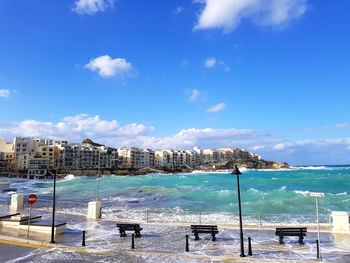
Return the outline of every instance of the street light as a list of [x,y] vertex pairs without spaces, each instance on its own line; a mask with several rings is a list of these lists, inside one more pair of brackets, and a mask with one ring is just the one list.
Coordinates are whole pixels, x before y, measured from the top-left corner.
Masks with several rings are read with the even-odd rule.
[[242,174],[239,170],[236,164],[235,167],[231,174],[233,174],[237,176],[237,184],[238,200],[239,214],[240,232],[240,257],[245,257],[244,250],[243,230],[242,219],[241,203],[240,194],[240,190],[239,175]]
[[316,207],[317,223],[318,239],[317,241],[318,249],[317,253],[317,257],[320,261],[322,259],[321,254],[320,239],[320,235],[319,218],[319,211],[318,202],[318,198],[323,197],[324,197],[324,193],[318,192],[310,192],[309,195],[311,197],[315,197],[316,203]]
[[47,171],[52,175],[53,175],[54,182],[53,195],[52,212],[52,216],[51,233],[51,239],[50,243],[55,243],[54,233],[55,227],[55,212],[56,194],[56,170],[52,169]]

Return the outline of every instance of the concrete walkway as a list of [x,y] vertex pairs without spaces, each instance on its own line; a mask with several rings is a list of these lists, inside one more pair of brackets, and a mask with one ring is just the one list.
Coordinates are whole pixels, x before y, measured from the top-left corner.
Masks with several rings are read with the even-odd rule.
[[[219,233],[217,242],[211,242],[210,235],[203,235],[201,240],[195,241],[187,224],[151,224],[141,223],[143,229],[141,238],[135,240],[135,250],[131,250],[131,239],[130,234],[124,238],[120,238],[116,226],[116,220],[106,219],[95,221],[89,221],[83,216],[61,213],[57,213],[56,218],[67,222],[67,229],[64,235],[57,235],[56,244],[50,244],[50,235],[45,235],[33,233],[27,238],[26,231],[20,231],[4,229],[0,229],[0,262],[10,262],[15,259],[19,262],[137,262],[221,262],[316,262],[316,250],[315,241],[318,235],[314,232],[308,232],[304,246],[300,246],[295,238],[285,238],[286,245],[279,245],[273,229],[244,229],[245,245],[247,251],[247,236],[252,237],[253,257],[239,258],[239,233],[237,227],[219,226]],[[350,237],[345,236],[344,240],[336,241],[332,234],[324,232],[321,235],[322,253],[326,262],[350,262]],[[190,252],[185,252],[185,234],[190,234]],[[82,230],[86,230],[86,247],[81,247]],[[45,219],[50,219],[50,210],[42,214]]]

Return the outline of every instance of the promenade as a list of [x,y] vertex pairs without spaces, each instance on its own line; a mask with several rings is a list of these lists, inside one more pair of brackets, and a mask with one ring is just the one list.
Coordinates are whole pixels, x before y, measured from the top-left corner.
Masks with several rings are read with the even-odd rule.
[[[131,234],[124,238],[120,238],[116,226],[117,219],[104,219],[97,221],[89,221],[83,216],[67,214],[58,212],[56,216],[57,219],[67,221],[67,228],[65,234],[56,236],[56,244],[49,244],[50,236],[31,233],[28,239],[25,231],[20,232],[13,230],[0,229],[0,247],[2,262],[75,262],[79,261],[86,262],[316,262],[316,246],[317,232],[308,232],[305,238],[305,245],[300,246],[296,238],[285,238],[285,245],[278,245],[278,239],[272,229],[251,229],[245,228],[244,232],[246,255],[247,253],[247,240],[248,236],[252,238],[253,257],[239,258],[239,235],[238,228],[234,226],[219,226],[219,233],[217,242],[211,242],[211,235],[201,235],[202,240],[195,241],[188,224],[177,224],[141,223],[143,229],[141,238],[135,240],[135,249],[131,249]],[[322,255],[325,262],[350,262],[349,236],[338,237],[336,241],[332,233],[321,232]],[[189,244],[190,252],[185,252],[185,234],[190,234],[190,240]],[[86,246],[82,248],[82,230],[86,230]],[[50,210],[42,214],[45,219],[50,217]]]

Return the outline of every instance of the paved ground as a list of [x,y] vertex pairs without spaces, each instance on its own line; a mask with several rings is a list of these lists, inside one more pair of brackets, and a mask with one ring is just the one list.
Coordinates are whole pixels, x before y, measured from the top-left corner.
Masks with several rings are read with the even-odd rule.
[[[299,245],[296,238],[285,238],[286,245],[278,245],[278,238],[271,229],[244,229],[246,250],[247,248],[247,236],[252,237],[253,257],[239,258],[239,233],[237,227],[219,226],[219,233],[217,242],[212,242],[210,235],[203,235],[199,241],[195,241],[188,225],[160,224],[150,224],[142,223],[142,238],[135,240],[136,249],[131,251],[131,239],[130,234],[124,238],[120,238],[115,225],[116,221],[111,220],[89,221],[85,217],[63,213],[58,213],[56,218],[68,222],[67,229],[64,234],[57,237],[57,246],[51,247],[49,243],[50,236],[31,233],[30,238],[26,238],[26,231],[19,232],[15,230],[0,229],[0,263],[7,262],[105,262],[130,262],[134,263],[161,262],[281,262],[315,262],[316,256],[316,250],[315,241],[318,235],[314,232],[308,232],[304,246]],[[324,231],[321,235],[322,251],[325,261],[350,263],[350,236],[346,236],[342,239]],[[81,247],[81,230],[87,230],[86,248]],[[190,253],[185,252],[185,234],[190,234]],[[50,213],[43,213],[44,218],[50,217]]]
[[[184,236],[182,235],[186,228],[182,226],[161,226],[143,225],[145,232],[142,238],[135,240],[135,251],[130,248],[131,240],[130,235],[121,239],[116,232],[111,229],[106,232],[102,231],[97,235],[89,235],[87,239],[87,245],[84,249],[79,242],[73,242],[69,245],[64,245],[60,241],[56,246],[48,243],[29,241],[22,238],[0,236],[0,262],[31,262],[35,263],[46,262],[128,262],[134,263],[157,262],[246,262],[315,262],[315,252],[312,241],[314,233],[311,233],[310,240],[306,240],[306,246],[300,246],[295,239],[286,239],[286,245],[279,245],[276,239],[270,239],[271,231],[257,233],[255,230],[246,230],[244,234],[252,236],[256,235],[255,239],[259,237],[262,243],[253,242],[253,257],[239,258],[239,247],[238,230],[232,229],[222,229],[217,242],[212,242],[210,236],[202,236],[202,240],[196,241],[190,237],[190,253],[184,252]],[[327,261],[350,263],[350,251],[324,247],[323,252]],[[100,222],[97,226],[105,229]],[[107,221],[102,223],[108,225]]]
[[23,257],[27,255],[34,250],[36,249],[33,249],[35,248],[25,247],[14,245],[0,244],[0,256],[1,262],[6,262],[19,258]]

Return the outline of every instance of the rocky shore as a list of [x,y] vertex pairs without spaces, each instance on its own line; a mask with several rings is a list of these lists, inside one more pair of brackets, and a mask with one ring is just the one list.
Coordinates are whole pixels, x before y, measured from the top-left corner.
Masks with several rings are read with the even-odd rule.
[[[260,160],[250,160],[238,159],[230,161],[225,164],[209,164],[194,168],[189,167],[169,168],[170,167],[152,168],[148,167],[144,168],[129,168],[107,169],[90,169],[68,170],[58,170],[57,173],[58,178],[62,178],[67,175],[72,174],[76,176],[88,175],[92,176],[103,175],[117,175],[121,176],[132,175],[142,175],[154,173],[166,174],[175,173],[190,173],[199,170],[203,172],[212,172],[226,170],[230,170],[234,168],[234,164],[241,168],[252,169],[286,169],[290,168],[289,163],[281,163],[272,161]],[[0,173],[0,177],[8,177],[27,178],[27,172],[25,171],[20,172],[4,172]]]

